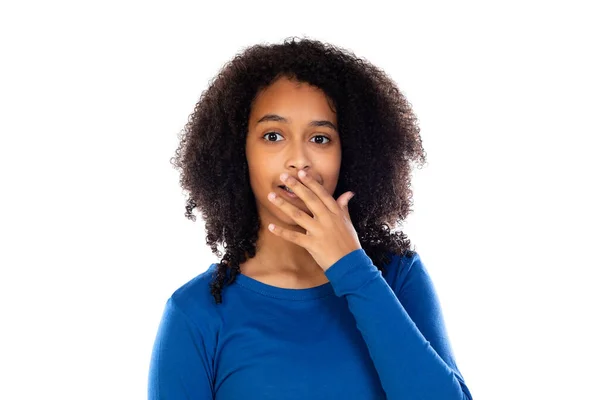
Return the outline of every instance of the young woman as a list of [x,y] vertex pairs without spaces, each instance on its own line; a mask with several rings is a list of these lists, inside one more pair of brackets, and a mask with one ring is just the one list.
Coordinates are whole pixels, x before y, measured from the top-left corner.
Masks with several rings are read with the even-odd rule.
[[[426,163],[417,121],[409,103],[386,73],[348,51],[313,40],[291,38],[280,44],[251,46],[225,66],[201,97],[185,129],[173,164],[181,170],[181,186],[190,193],[185,216],[195,221],[192,211],[197,207],[206,223],[206,242],[221,260],[176,290],[167,301],[152,352],[149,377],[149,399],[441,399],[472,399],[455,361],[445,327],[438,297],[424,264],[403,233],[390,230],[412,211],[411,162]],[[224,256],[216,247],[224,244]]]

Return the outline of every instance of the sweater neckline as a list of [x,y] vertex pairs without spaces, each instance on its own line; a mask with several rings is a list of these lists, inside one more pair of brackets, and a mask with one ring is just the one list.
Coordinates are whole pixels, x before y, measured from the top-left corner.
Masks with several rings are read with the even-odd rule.
[[236,277],[234,283],[262,295],[274,298],[290,300],[311,300],[329,296],[335,294],[331,281],[314,287],[296,289],[292,288],[283,288],[264,283],[242,273],[239,273]]

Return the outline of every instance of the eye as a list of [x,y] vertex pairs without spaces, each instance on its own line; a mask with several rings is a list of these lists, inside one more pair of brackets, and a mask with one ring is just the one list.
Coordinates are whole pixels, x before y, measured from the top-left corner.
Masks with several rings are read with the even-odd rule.
[[[281,136],[281,134],[273,131],[274,132],[269,132],[263,135],[263,138],[267,137],[269,135],[273,135],[266,139],[265,140],[269,142],[277,142],[277,140],[269,140],[269,138],[275,137],[277,137],[274,135],[278,135]],[[310,140],[317,138],[323,138],[327,140],[327,142],[316,142],[314,143],[321,144],[328,144],[331,140],[331,139],[324,135],[316,135]]]
[[326,143],[321,142],[318,144],[326,144],[330,142],[330,141],[332,140],[327,137],[328,136],[321,135],[317,135],[312,138],[311,139],[311,140],[315,138],[323,138],[328,140],[329,142],[324,142]]
[[[263,138],[268,135],[280,135],[281,137],[281,134],[277,132],[269,132],[264,135],[263,134]],[[266,141],[273,142],[272,140],[266,139],[265,139]],[[271,137],[273,136],[268,136]]]

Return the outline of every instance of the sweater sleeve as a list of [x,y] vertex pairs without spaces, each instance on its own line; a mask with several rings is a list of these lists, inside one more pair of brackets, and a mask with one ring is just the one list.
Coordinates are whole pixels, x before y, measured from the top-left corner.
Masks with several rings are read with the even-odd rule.
[[148,380],[148,400],[181,400],[185,399],[204,400],[213,399],[210,362],[203,337],[199,330],[177,306],[171,296],[166,304],[159,326],[152,351]]
[[331,283],[337,296],[344,296],[366,343],[384,389],[389,400],[411,399],[436,400],[473,400],[471,395],[456,365],[446,331],[439,301],[431,279],[418,254],[404,262],[409,263],[403,268],[398,266],[398,271],[404,275],[400,287],[394,291],[362,248],[347,254],[324,272]]

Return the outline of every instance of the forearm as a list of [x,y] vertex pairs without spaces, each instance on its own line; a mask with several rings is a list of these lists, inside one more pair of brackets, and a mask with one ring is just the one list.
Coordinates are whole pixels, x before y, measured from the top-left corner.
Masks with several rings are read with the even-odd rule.
[[422,399],[471,399],[468,389],[463,391],[463,383],[459,374],[445,362],[422,334],[379,271],[362,249],[346,256],[342,268],[330,269],[326,271],[337,295],[345,297],[359,329],[366,343],[384,389],[389,399],[409,399],[415,397]]

